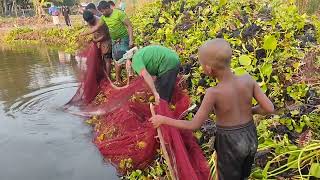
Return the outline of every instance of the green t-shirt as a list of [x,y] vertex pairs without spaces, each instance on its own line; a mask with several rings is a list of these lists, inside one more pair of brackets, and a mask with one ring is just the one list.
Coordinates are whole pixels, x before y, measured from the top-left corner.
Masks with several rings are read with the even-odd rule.
[[149,72],[150,75],[155,76],[160,76],[166,72],[175,68],[180,64],[179,58],[177,54],[172,50],[165,47],[156,45],[151,45],[153,46],[148,46],[141,49],[136,52],[132,59],[132,68],[140,75],[142,70],[145,69]]
[[113,39],[111,40],[117,40],[128,36],[128,32],[126,26],[125,27],[124,21],[127,17],[125,13],[123,11],[116,9],[114,9],[112,13],[109,17],[105,16],[101,16],[101,20],[108,26],[111,38]]

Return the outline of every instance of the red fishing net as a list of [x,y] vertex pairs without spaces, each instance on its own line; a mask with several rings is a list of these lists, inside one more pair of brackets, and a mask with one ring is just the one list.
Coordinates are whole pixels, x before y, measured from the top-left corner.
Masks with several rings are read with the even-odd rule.
[[[86,76],[83,80],[77,93],[68,104],[68,106],[79,104],[79,100],[83,100],[86,104],[92,98],[91,93],[95,93],[96,97],[92,102],[81,109],[82,115],[99,114],[90,120],[94,128],[94,142],[106,160],[114,165],[120,173],[136,169],[144,169],[153,162],[159,148],[159,140],[156,139],[157,131],[148,120],[151,116],[149,104],[153,97],[142,78],[133,79],[128,86],[123,88],[115,88],[108,79],[100,80],[100,72],[98,66],[104,66],[95,45],[91,45],[88,52]],[[175,177],[182,180],[187,179],[195,179],[204,180],[209,179],[209,168],[205,158],[191,131],[181,130],[167,126],[161,126],[161,130],[165,145]],[[174,118],[179,118],[189,107],[190,101],[186,91],[182,89],[177,85],[174,92],[173,101],[170,105],[166,101],[161,101],[160,105],[155,108],[156,113]],[[85,87],[92,87],[92,92],[87,92]],[[99,95],[97,89],[101,90]]]
[[75,96],[66,104],[66,106],[75,105],[87,105],[94,100],[94,99],[100,90],[99,87],[100,81],[103,79],[104,75],[104,69],[105,67],[104,62],[101,57],[101,52],[98,48],[96,43],[91,43],[86,50],[78,54],[78,57],[83,57],[81,62],[79,60],[80,80],[81,83]]

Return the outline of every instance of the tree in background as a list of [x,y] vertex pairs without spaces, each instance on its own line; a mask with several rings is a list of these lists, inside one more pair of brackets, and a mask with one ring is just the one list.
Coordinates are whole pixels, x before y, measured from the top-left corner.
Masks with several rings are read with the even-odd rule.
[[320,11],[320,0],[296,0],[297,7],[299,8],[299,12],[302,13],[312,14]]
[[[59,6],[73,6],[81,1],[79,0],[0,0],[0,15],[6,16],[11,15],[16,15],[17,17],[17,10],[22,9],[28,9],[33,8],[36,15],[36,16],[40,17],[45,14],[44,8],[50,7],[50,4],[53,3]],[[84,1],[86,0],[81,0]]]
[[44,9],[43,11],[43,7],[46,3],[46,0],[32,0],[33,6],[36,13],[36,16],[40,17],[40,16],[45,14]]

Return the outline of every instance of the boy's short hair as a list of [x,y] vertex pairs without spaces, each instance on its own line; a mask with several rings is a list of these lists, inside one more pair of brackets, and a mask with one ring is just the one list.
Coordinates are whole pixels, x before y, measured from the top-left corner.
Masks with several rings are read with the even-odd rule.
[[98,10],[106,9],[110,9],[110,4],[106,1],[100,1],[98,5]]
[[85,8],[85,10],[91,10],[89,9],[97,10],[97,9],[94,3],[89,3]]
[[111,5],[109,6],[115,6],[115,3],[111,0],[107,2]]
[[218,39],[209,40],[204,43],[200,48],[200,51],[206,52],[206,55],[209,57],[206,57],[203,63],[204,63],[213,67],[222,68],[226,67],[230,67],[232,55],[232,50],[229,43],[225,40],[221,38],[216,38]]
[[86,22],[90,22],[94,19],[94,15],[91,11],[87,10],[86,9],[83,13],[83,18]]

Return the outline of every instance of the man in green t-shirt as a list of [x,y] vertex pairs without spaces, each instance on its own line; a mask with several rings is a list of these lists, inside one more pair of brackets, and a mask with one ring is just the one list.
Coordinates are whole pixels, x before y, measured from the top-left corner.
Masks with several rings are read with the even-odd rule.
[[[129,19],[123,11],[117,9],[113,9],[111,8],[109,3],[105,1],[101,1],[98,6],[98,10],[103,14],[99,23],[99,24],[87,32],[83,33],[83,35],[91,34],[97,31],[100,27],[105,25],[106,24],[108,26],[112,41],[112,56],[113,58],[116,62],[123,57],[124,54],[132,47],[133,47],[133,34],[132,25]],[[121,83],[121,71],[122,67],[121,67],[120,63],[115,63],[116,73],[116,79],[117,83]]]
[[[172,50],[162,46],[156,45],[150,45],[138,50],[133,56],[132,61],[133,62],[127,61],[131,66],[134,71],[144,78],[144,79],[150,88],[155,97],[156,104],[159,104],[160,98],[170,103],[175,85],[176,79],[179,71],[180,63],[179,56]],[[156,80],[154,83],[152,76],[156,76]]]

